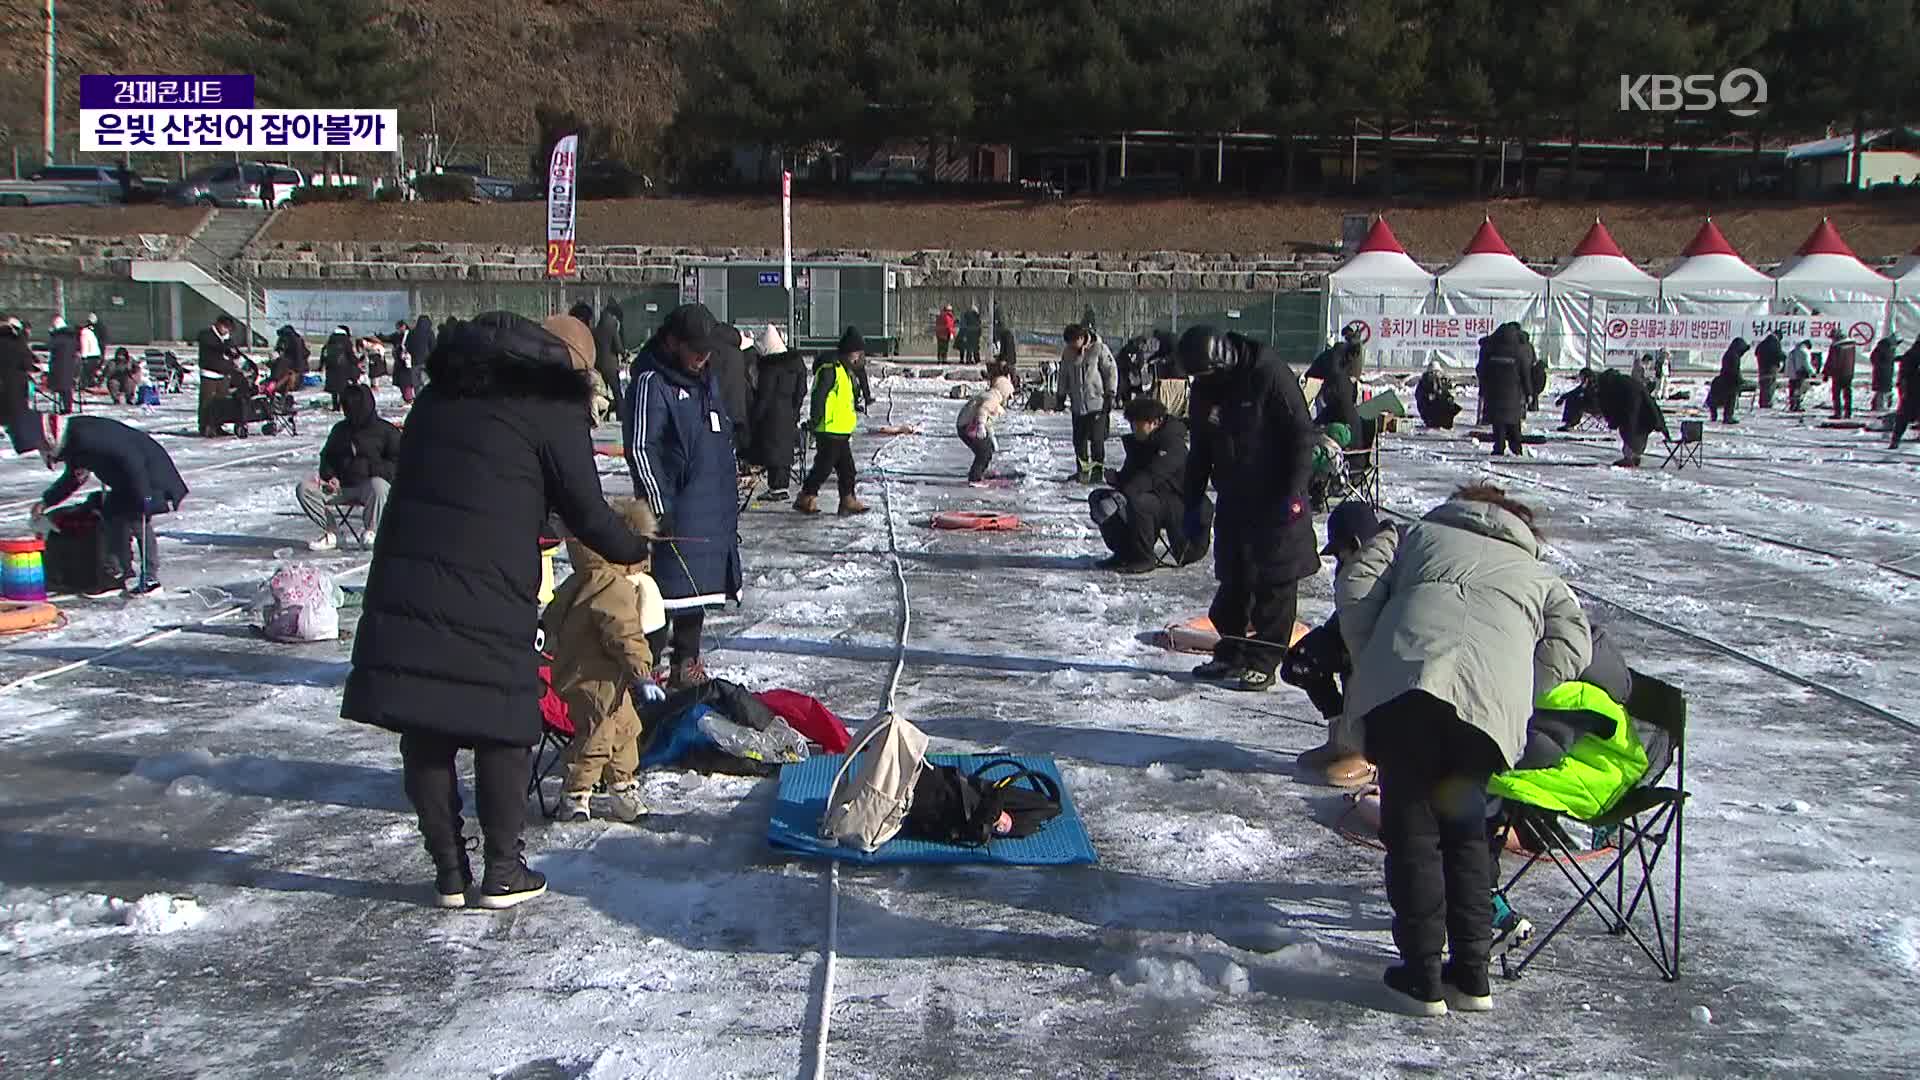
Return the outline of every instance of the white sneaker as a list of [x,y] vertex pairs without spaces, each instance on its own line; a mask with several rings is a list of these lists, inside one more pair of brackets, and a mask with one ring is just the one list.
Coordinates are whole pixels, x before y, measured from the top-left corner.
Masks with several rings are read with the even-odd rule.
[[636,780],[625,783],[613,785],[610,789],[609,816],[621,822],[632,823],[648,813],[649,809],[640,798],[640,785]]
[[591,792],[564,793],[557,820],[563,821],[582,822],[590,820],[590,804]]
[[338,537],[330,532],[317,539],[309,542],[307,546],[311,552],[330,552],[336,550],[339,545]]
[[364,534],[361,541],[361,545],[362,549],[370,552],[375,548],[376,532],[369,531]]

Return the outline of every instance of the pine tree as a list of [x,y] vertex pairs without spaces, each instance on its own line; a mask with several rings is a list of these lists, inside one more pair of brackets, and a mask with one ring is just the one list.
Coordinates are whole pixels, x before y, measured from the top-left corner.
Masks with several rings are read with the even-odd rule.
[[409,99],[423,71],[406,56],[383,0],[260,0],[251,28],[258,41],[228,46],[223,57],[231,69],[255,73],[259,103],[278,108],[390,108]]

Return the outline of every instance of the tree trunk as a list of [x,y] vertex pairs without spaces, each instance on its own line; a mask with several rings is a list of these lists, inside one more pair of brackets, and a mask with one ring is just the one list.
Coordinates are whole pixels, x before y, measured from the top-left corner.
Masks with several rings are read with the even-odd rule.
[[1582,128],[1579,114],[1576,112],[1572,126],[1568,162],[1563,190],[1563,197],[1571,202],[1574,198],[1581,157]]
[[1392,115],[1383,115],[1380,134],[1381,196],[1385,199],[1391,199],[1394,188],[1394,160],[1392,134]]
[[1863,137],[1865,121],[1863,113],[1856,113],[1853,126],[1853,141],[1849,161],[1849,198],[1858,197],[1862,187],[1863,159]]

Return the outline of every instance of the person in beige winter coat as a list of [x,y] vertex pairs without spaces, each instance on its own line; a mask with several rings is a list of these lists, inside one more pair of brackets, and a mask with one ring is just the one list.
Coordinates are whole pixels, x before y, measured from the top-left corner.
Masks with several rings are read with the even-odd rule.
[[[1535,696],[1579,675],[1592,659],[1591,628],[1573,592],[1543,561],[1531,510],[1490,484],[1469,485],[1405,531],[1381,530],[1343,566],[1335,582],[1336,611],[1354,666],[1347,685],[1346,716],[1362,723],[1366,755],[1378,766],[1386,884],[1402,965],[1388,969],[1386,983],[1410,1002],[1416,1015],[1442,1015],[1451,993],[1457,1006],[1477,1011],[1492,1007],[1486,970],[1491,946],[1491,855],[1485,832],[1487,780],[1521,759]],[[1451,962],[1442,966],[1442,951],[1450,946]]]
[[956,421],[957,434],[975,456],[967,477],[970,483],[978,483],[984,480],[997,448],[993,429],[1014,393],[1011,381],[1003,375],[995,378],[987,389],[972,396],[962,407]]
[[1077,469],[1071,479],[1090,484],[1104,484],[1104,461],[1109,419],[1118,390],[1118,368],[1112,352],[1092,329],[1075,324],[1065,327],[1059,380],[1071,414]]
[[[652,678],[653,659],[665,645],[666,612],[659,590],[650,577],[650,560],[632,565],[613,565],[575,539],[567,544],[574,570],[556,591],[542,618],[552,659],[553,688],[566,702],[577,733],[569,748],[569,764],[560,816],[562,820],[587,821],[592,788],[604,778],[611,798],[610,817],[631,822],[646,813],[636,777],[642,724],[633,698],[661,696]],[[654,535],[657,523],[653,511],[641,500],[622,498],[610,502],[615,512],[637,535]]]

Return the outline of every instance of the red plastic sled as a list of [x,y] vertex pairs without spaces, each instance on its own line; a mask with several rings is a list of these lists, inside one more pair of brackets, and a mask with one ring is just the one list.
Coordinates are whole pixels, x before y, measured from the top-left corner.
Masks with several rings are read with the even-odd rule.
[[851,737],[843,722],[821,702],[809,696],[791,690],[778,689],[756,693],[755,697],[804,737],[817,744],[829,753],[844,753],[850,745]]

